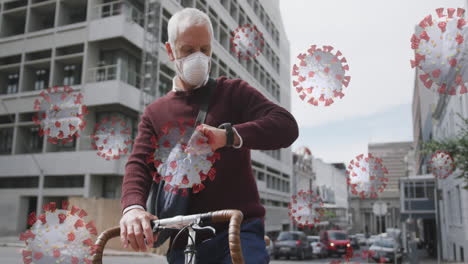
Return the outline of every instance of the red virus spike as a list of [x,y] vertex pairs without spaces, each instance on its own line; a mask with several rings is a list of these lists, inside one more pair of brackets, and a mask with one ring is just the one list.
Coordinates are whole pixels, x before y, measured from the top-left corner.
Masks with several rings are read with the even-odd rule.
[[445,22],[440,22],[439,21],[438,26],[443,33],[447,30],[446,29],[447,23]]
[[79,258],[78,258],[74,256],[72,256],[71,259],[71,263],[74,264],[79,264]]
[[453,14],[455,13],[455,9],[453,8],[448,8],[447,10],[448,16],[449,18],[453,18]]
[[72,232],[69,232],[67,236],[67,240],[71,242],[75,240],[76,236],[75,236],[74,232],[70,231]]
[[46,224],[47,223],[46,219],[46,215],[45,214],[41,214],[38,218],[42,223],[42,224]]
[[27,224],[31,226],[34,225],[34,224],[37,220],[36,214],[35,212],[31,212],[28,217],[28,221]]
[[64,223],[64,222],[66,219],[66,215],[64,214],[58,214],[59,222],[60,224]]
[[75,215],[78,211],[82,210],[81,209],[73,205],[71,209],[71,212],[69,212],[73,215]]
[[80,219],[76,220],[76,221],[74,225],[74,228],[77,229],[80,227],[83,227],[84,225],[84,224],[83,220]]
[[36,252],[35,251],[34,256],[33,258],[37,260],[39,260],[43,257],[43,253],[41,252]]
[[437,14],[439,18],[441,18],[445,16],[443,13],[444,12],[444,8],[439,8],[437,9],[436,10]]

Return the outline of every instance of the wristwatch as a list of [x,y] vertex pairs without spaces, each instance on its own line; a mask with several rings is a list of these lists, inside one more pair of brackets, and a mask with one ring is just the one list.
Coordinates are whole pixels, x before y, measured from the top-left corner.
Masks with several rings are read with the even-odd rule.
[[234,142],[234,134],[233,130],[232,125],[231,123],[223,123],[217,128],[225,129],[226,131],[226,146],[230,147],[233,146]]

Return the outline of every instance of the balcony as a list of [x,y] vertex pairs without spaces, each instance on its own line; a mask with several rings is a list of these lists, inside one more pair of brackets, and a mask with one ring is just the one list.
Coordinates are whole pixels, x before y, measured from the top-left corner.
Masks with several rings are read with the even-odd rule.
[[106,65],[95,67],[88,69],[88,83],[109,81],[116,80],[124,82],[134,87],[138,88],[140,85],[140,80],[141,76],[137,72],[130,70],[123,70],[123,68],[119,63],[111,65]]
[[144,19],[143,12],[143,8],[138,8],[133,4],[127,1],[117,0],[119,1],[114,1],[106,3],[98,4],[93,8],[92,19],[100,19],[113,16],[117,16],[124,15],[125,18],[134,22],[143,27]]

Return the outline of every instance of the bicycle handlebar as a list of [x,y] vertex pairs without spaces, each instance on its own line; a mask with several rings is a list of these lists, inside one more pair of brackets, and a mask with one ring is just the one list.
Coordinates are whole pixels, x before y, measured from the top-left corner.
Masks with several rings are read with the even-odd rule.
[[[221,210],[212,212],[186,216],[176,216],[176,217],[152,221],[153,223],[161,225],[178,224],[185,224],[185,225],[193,223],[199,219],[205,223],[216,223],[229,222],[228,233],[228,237],[230,252],[233,264],[244,264],[244,260],[242,252],[240,237],[240,226],[243,220],[243,215],[241,211],[237,210]],[[120,227],[116,226],[103,231],[98,237],[95,243],[95,253],[92,258],[92,264],[102,264],[103,251],[108,240],[112,238],[120,236]]]

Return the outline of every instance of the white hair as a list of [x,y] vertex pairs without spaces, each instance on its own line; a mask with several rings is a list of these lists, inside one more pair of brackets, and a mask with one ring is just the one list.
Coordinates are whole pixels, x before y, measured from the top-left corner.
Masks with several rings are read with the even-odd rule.
[[212,24],[207,14],[195,8],[184,8],[173,15],[168,22],[168,28],[167,26],[168,34],[168,41],[174,49],[175,42],[178,36],[179,32],[183,31],[190,26],[197,25],[207,25],[208,29],[211,36],[211,42],[213,39],[213,29]]

